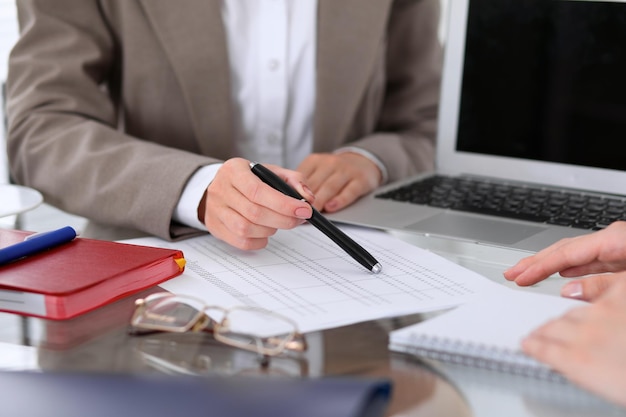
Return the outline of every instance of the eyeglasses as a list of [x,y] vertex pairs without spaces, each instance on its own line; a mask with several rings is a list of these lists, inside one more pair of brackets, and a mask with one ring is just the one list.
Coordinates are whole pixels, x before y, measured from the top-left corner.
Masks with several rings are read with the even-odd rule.
[[227,309],[217,306],[207,305],[200,299],[163,292],[151,294],[146,298],[135,300],[135,311],[131,319],[132,334],[142,334],[136,329],[180,333],[188,332],[211,331],[216,340],[228,345],[254,352],[266,358],[278,355],[285,351],[306,351],[307,345],[304,336],[298,332],[296,323],[282,315],[260,308],[244,306]]

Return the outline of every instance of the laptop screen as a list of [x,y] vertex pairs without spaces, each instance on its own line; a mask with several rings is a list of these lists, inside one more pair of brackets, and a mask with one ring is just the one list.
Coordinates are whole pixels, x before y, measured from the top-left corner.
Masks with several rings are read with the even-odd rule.
[[456,150],[467,152],[619,170],[626,170],[626,3],[611,1],[549,0],[471,0],[468,7],[465,47],[461,79]]

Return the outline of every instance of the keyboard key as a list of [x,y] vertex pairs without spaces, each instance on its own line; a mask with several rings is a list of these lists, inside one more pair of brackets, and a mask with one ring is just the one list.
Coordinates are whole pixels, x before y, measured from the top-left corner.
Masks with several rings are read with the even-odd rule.
[[626,201],[597,195],[587,195],[577,192],[567,192],[485,181],[469,178],[434,176],[379,195],[378,198],[388,199],[468,212],[564,226],[592,230],[600,229],[617,220],[626,218]]

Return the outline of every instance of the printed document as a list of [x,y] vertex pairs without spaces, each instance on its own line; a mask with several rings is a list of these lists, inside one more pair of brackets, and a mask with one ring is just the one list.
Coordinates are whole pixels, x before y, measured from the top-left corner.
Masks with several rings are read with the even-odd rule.
[[307,223],[292,230],[281,230],[271,237],[269,245],[262,250],[250,251],[239,250],[209,235],[172,243],[158,238],[142,238],[124,241],[129,243],[172,248],[182,250],[187,261],[185,273],[159,285],[174,294],[189,295],[202,299],[209,305],[228,307],[240,305],[258,306],[284,315],[296,321],[301,332],[316,331],[371,320],[450,308],[489,294],[505,291],[506,287],[437,255],[405,242],[383,231],[353,227],[340,228],[372,254],[383,265],[382,273],[374,274],[361,266],[326,236]]

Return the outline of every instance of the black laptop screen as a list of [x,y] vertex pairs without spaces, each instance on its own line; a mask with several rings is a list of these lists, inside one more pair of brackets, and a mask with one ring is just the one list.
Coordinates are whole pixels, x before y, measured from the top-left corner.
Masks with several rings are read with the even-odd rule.
[[457,150],[469,152],[621,170],[626,170],[626,3],[573,0],[471,0],[469,10],[458,131]]

